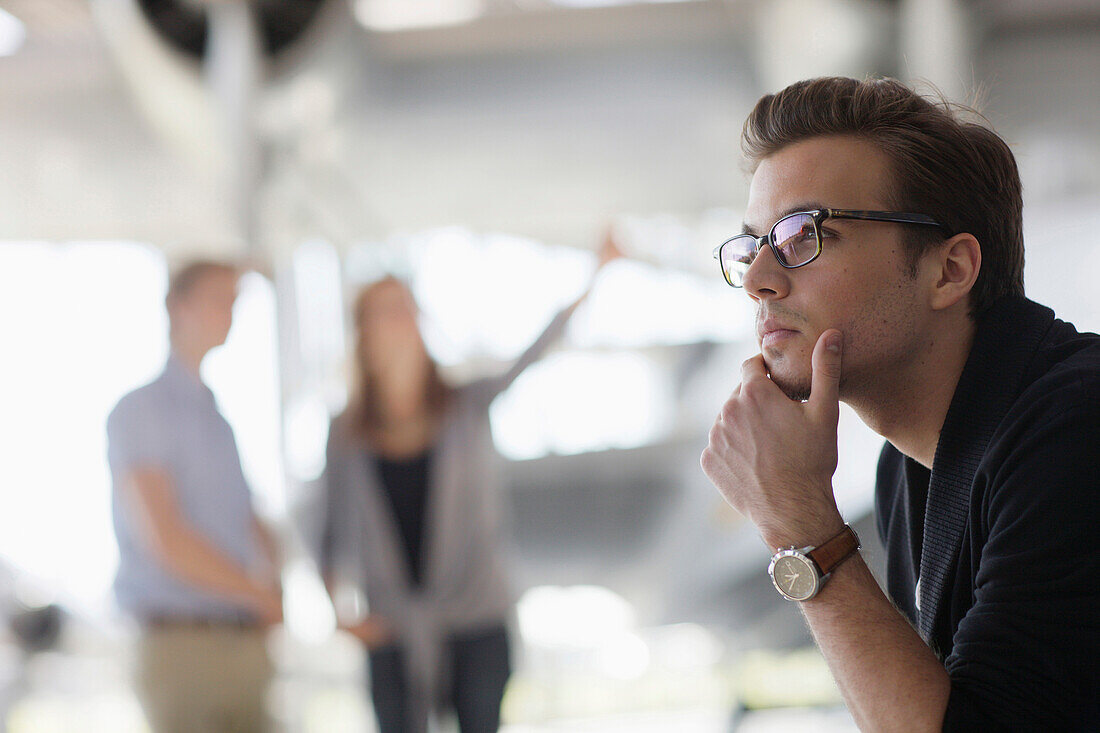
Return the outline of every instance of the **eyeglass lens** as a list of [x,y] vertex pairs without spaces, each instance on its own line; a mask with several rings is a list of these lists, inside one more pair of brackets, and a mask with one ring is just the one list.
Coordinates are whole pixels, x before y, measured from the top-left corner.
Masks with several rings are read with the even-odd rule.
[[[812,216],[808,214],[798,213],[783,218],[776,223],[768,237],[780,262],[787,267],[796,267],[812,260],[820,250],[816,227]],[[757,240],[748,234],[730,239],[722,247],[720,253],[721,265],[728,282],[736,287],[740,287],[747,270],[758,254]]]
[[744,275],[755,258],[758,251],[756,239],[748,234],[729,239],[722,247],[720,251],[721,265],[725,276],[730,285],[741,287]]
[[771,241],[779,258],[783,264],[789,267],[794,267],[804,264],[814,258],[817,254],[819,245],[816,227],[812,216],[805,214],[795,214],[779,220],[773,228],[771,234]]

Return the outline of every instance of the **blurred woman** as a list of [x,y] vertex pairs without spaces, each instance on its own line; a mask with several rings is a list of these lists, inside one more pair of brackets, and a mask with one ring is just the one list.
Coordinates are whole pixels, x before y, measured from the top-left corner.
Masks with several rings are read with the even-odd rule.
[[[431,710],[449,706],[456,713],[462,733],[492,732],[499,728],[500,704],[511,668],[506,623],[513,607],[500,545],[498,481],[495,476],[488,412],[490,403],[563,332],[568,319],[589,291],[561,312],[504,375],[457,388],[447,387],[426,349],[418,327],[416,305],[408,286],[391,276],[363,289],[353,305],[356,337],[354,393],[345,412],[332,421],[327,452],[325,525],[321,551],[322,571],[336,604],[339,581],[352,582],[364,591],[370,613],[361,619],[339,619],[341,626],[361,640],[369,653],[371,694],[381,733],[424,733]],[[609,235],[601,250],[598,268],[619,254]]]

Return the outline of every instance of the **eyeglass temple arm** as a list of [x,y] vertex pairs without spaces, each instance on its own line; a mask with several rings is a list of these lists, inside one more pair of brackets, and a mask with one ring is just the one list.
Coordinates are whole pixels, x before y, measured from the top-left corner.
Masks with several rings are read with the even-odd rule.
[[926,215],[913,213],[858,210],[826,209],[825,211],[829,217],[891,222],[929,225],[943,228],[941,224],[934,219]]

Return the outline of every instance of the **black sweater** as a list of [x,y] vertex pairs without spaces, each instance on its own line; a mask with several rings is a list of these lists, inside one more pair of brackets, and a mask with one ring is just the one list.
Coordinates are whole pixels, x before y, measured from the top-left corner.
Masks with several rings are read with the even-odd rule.
[[1051,310],[1022,298],[1005,298],[979,320],[975,342],[946,416],[931,472],[886,444],[879,460],[876,494],[879,531],[887,551],[887,589],[893,600],[942,659],[952,681],[944,731],[1034,730],[1053,731],[1100,731],[1100,335],[1078,333],[1073,326],[1055,318]]

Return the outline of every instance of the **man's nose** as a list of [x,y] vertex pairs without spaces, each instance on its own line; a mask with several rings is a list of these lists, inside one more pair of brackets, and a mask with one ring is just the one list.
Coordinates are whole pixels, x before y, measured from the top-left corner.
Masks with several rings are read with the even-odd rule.
[[756,300],[771,299],[784,297],[789,293],[790,285],[789,271],[780,265],[774,253],[768,245],[763,244],[744,275],[743,286],[749,296]]

